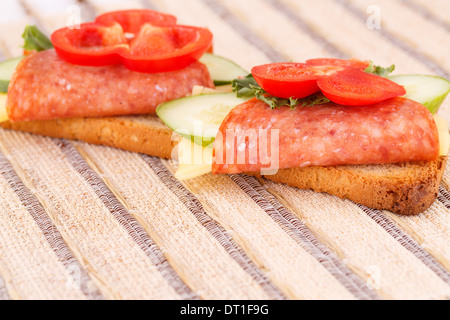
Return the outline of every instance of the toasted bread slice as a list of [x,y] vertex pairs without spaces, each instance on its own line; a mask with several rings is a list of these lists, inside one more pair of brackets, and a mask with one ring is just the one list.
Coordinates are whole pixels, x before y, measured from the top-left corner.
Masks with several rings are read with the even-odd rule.
[[[273,181],[282,183],[302,189],[309,189],[319,192],[325,192],[344,199],[348,199],[371,208],[385,210],[404,215],[414,215],[424,211],[437,199],[440,183],[446,166],[447,156],[441,156],[437,161],[378,165],[348,165],[328,167],[312,167],[285,169],[280,170],[274,175],[263,176]],[[255,173],[249,173],[249,175],[261,176]]]
[[163,158],[171,158],[173,150],[177,143],[177,139],[172,130],[167,127],[156,115],[130,116],[95,118],[76,118],[42,121],[20,122],[1,122],[0,126],[4,128],[57,138],[63,138],[71,140],[78,140],[94,144],[105,145],[122,149],[129,151],[142,153]]
[[[311,189],[318,192],[324,192],[348,199],[371,208],[388,210],[400,214],[411,215],[423,212],[434,202],[438,194],[439,187],[446,165],[447,157],[443,156],[436,161],[380,165],[369,165],[295,168],[279,170],[277,174],[264,176],[265,178],[302,189]],[[155,116],[133,116],[119,117],[66,119],[47,121],[21,122],[4,122],[0,124],[3,128],[27,132],[51,137],[85,141],[89,143],[105,145],[168,159],[174,156],[173,150],[177,143],[177,136]],[[260,173],[248,173],[249,175],[260,176]]]

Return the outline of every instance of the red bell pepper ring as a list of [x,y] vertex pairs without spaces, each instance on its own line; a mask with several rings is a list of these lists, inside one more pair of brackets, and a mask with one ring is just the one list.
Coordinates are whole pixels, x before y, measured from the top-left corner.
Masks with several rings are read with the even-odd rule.
[[73,28],[64,28],[56,31],[52,34],[51,39],[56,51],[61,59],[73,64],[89,66],[100,66],[121,64],[134,71],[150,73],[174,71],[183,68],[196,61],[212,46],[212,35],[210,31],[204,28],[176,25],[176,18],[172,16],[163,14],[150,10],[128,10],[112,12],[100,16],[92,23],[82,24],[79,29]]

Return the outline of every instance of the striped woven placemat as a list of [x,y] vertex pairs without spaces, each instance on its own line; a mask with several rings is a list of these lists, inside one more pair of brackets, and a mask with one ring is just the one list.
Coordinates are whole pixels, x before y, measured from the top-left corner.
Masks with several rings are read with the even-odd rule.
[[[421,215],[406,217],[372,209],[329,195],[302,190],[242,175],[208,175],[182,182],[174,178],[177,163],[107,147],[43,137],[0,129],[0,299],[262,299],[273,300],[298,299],[450,299],[450,169],[446,169],[438,198],[431,208]],[[381,65],[396,64],[397,73],[426,73],[450,78],[450,60],[447,50],[450,46],[450,11],[447,0],[317,0],[150,0],[2,0],[0,4],[0,46],[2,59],[21,55],[21,34],[26,24],[35,24],[48,33],[71,22],[92,20],[98,13],[123,8],[151,8],[176,15],[181,23],[209,27],[215,35],[214,52],[232,59],[249,70],[254,65],[277,61],[302,61],[309,58],[328,57],[370,59]],[[450,110],[448,100],[439,113],[449,121]]]

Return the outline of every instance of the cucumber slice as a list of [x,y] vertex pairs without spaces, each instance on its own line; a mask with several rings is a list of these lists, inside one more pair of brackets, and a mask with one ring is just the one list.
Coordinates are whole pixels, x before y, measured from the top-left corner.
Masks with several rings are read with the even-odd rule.
[[437,76],[423,75],[418,75],[415,74],[411,75],[402,75],[390,76],[389,79],[403,86],[407,92],[407,93],[404,97],[414,100],[422,104],[429,109],[432,114],[436,113],[450,91],[450,81]]
[[226,58],[213,54],[205,53],[199,61],[203,63],[207,66],[213,81],[216,86],[231,84],[232,80],[242,77],[248,76],[249,72],[243,69],[232,61]]
[[191,140],[197,144],[205,146],[211,143],[215,138],[218,132],[219,127],[228,113],[236,106],[244,102],[249,99],[237,98],[235,93],[218,93],[202,94],[173,100],[159,105],[156,112],[160,119],[170,128],[179,134]]
[[14,58],[6,60],[0,63],[0,92],[3,93],[7,93],[9,83],[14,72],[18,64],[22,59],[24,57],[16,57],[18,58]]

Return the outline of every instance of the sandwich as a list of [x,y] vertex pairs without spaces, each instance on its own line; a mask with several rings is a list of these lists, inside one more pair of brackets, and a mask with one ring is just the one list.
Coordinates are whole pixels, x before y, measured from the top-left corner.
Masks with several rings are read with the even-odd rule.
[[370,61],[331,59],[315,59],[300,63],[278,63],[254,67],[250,74],[228,59],[212,54],[212,36],[207,29],[177,25],[175,17],[148,10],[129,10],[108,13],[77,29],[65,28],[55,31],[49,42],[36,30],[24,34],[31,44],[25,56],[0,65],[0,76],[3,67],[12,69],[10,79],[6,75],[0,81],[7,82],[1,127],[48,136],[105,145],[176,161],[179,165],[175,176],[181,180],[194,178],[203,174],[248,174],[300,188],[329,193],[369,207],[409,215],[425,211],[436,199],[446,163],[449,141],[447,122],[435,114],[450,90],[449,81],[438,77],[417,75],[388,76],[394,69],[374,66]]
[[[422,213],[435,201],[446,165],[449,142],[448,123],[435,114],[450,90],[450,83],[442,78],[424,75],[402,75],[387,77],[395,68],[375,67],[369,62],[355,60],[315,59],[300,63],[277,63],[254,67],[248,77],[234,81],[232,93],[206,93],[165,103],[158,107],[157,114],[171,128],[183,136],[178,155],[180,163],[176,175],[179,179],[190,179],[205,173],[222,174],[246,174],[264,178],[299,188],[329,193],[375,209],[386,210],[405,215]],[[182,123],[173,118],[173,114],[179,114],[185,107],[190,110]],[[217,118],[210,117],[213,109]]]
[[94,22],[57,30],[48,38],[34,26],[27,26],[24,33],[24,56],[10,59],[0,63],[0,124],[3,128],[39,134],[51,137],[83,141],[95,144],[101,144],[166,158],[175,144],[165,137],[166,127],[155,114],[156,107],[164,102],[190,95],[195,87],[213,88],[245,73],[229,60],[212,53],[212,33],[204,28],[178,25],[174,16],[151,10],[124,10],[105,13],[97,17]]
[[[99,138],[109,140],[121,139],[117,127],[107,127],[112,116],[117,126],[119,116],[154,115],[156,108],[160,103],[179,98],[191,93],[193,86],[198,85],[214,88],[209,69],[198,59],[212,47],[212,33],[206,28],[178,25],[174,16],[150,10],[128,10],[111,12],[98,16],[94,22],[82,24],[78,27],[68,27],[57,30],[48,39],[34,27],[28,27],[25,31],[24,57],[15,58],[0,64],[1,76],[0,87],[3,91],[3,120],[8,119],[2,126],[16,129],[43,130],[45,135],[87,140],[94,142]],[[139,132],[134,132],[132,140],[139,136]],[[121,141],[124,146],[133,141]]]

